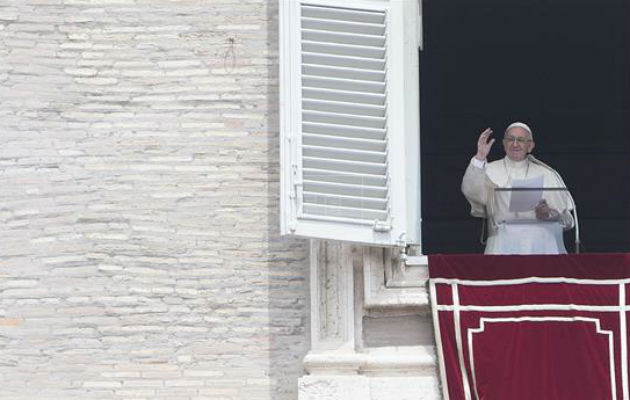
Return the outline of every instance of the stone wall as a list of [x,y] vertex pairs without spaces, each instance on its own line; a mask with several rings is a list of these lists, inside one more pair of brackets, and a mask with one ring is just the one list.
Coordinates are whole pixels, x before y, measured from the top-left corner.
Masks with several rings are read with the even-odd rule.
[[272,0],[34,0],[0,3],[0,399],[296,399],[297,377],[303,374],[301,360],[308,347],[307,243],[278,237],[278,85],[277,2]]

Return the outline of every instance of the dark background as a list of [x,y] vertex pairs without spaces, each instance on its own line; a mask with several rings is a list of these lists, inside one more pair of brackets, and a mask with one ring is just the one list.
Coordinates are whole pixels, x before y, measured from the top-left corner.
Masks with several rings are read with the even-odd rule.
[[[471,253],[484,251],[479,242],[481,220],[470,216],[470,207],[460,191],[461,178],[470,159],[475,154],[478,135],[487,127],[492,127],[496,140],[489,157],[490,161],[504,156],[501,140],[505,126],[514,121],[523,121],[533,129],[536,146],[533,154],[559,171],[574,196],[578,208],[583,251],[591,252],[630,251],[630,82],[630,1],[623,0],[423,0],[424,48],[420,53],[420,63],[423,253]],[[568,251],[573,250],[573,231],[564,236]]]

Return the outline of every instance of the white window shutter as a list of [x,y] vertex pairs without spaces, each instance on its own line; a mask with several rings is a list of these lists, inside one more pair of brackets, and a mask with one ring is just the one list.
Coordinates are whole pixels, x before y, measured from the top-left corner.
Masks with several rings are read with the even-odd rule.
[[308,237],[349,241],[375,245],[420,244],[419,111],[418,47],[419,12],[417,0],[280,0],[281,225],[282,233]]

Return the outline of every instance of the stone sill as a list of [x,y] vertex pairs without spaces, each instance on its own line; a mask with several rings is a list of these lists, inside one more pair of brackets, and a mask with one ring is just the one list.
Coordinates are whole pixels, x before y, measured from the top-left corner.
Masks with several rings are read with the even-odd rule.
[[407,347],[386,347],[375,349],[370,349],[364,352],[310,352],[304,359],[304,365],[308,373],[314,375],[351,375],[392,376],[408,375],[419,376],[435,375],[437,364],[433,346],[409,346]]

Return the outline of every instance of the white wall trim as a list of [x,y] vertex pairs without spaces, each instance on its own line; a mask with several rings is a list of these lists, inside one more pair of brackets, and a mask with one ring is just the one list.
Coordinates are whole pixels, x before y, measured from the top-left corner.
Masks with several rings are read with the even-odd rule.
[[[428,269],[425,256],[419,257],[409,257],[407,263],[395,260],[391,249],[375,248],[365,248],[363,252],[365,308],[418,308],[427,311],[429,304],[429,297],[427,285],[428,277]],[[386,277],[391,277],[388,283]]]

